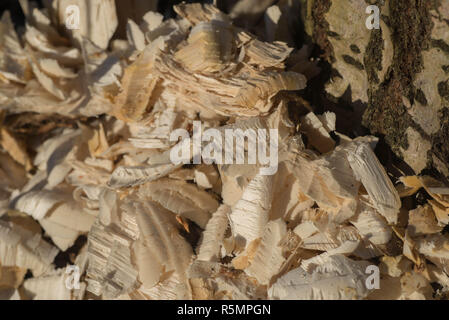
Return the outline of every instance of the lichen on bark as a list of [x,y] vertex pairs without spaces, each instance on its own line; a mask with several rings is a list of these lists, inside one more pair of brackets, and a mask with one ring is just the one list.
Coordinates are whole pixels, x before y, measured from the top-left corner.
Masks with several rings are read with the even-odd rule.
[[[408,145],[407,137],[404,133],[408,127],[412,125],[411,117],[406,112],[402,96],[406,96],[412,103],[417,95],[417,90],[413,84],[416,73],[420,72],[423,66],[421,51],[427,47],[430,39],[431,22],[429,16],[429,2],[420,0],[407,2],[389,1],[390,17],[385,17],[391,31],[394,48],[393,61],[386,78],[378,90],[370,92],[368,107],[364,115],[363,122],[373,133],[383,134],[394,152],[399,153],[399,147],[407,149]],[[378,60],[378,53],[373,52],[367,59],[369,61]],[[377,46],[381,41],[376,41]]]
[[313,39],[314,41],[323,51],[322,57],[327,60],[331,58],[333,54],[333,50],[331,45],[327,38],[329,29],[329,25],[324,16],[329,10],[331,5],[331,0],[306,0],[307,4],[312,7],[312,12],[313,30],[311,30]]

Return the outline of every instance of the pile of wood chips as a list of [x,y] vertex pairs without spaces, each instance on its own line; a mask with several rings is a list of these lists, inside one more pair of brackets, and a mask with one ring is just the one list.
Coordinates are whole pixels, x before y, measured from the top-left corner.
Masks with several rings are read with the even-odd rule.
[[[328,112],[318,115],[300,95],[307,83],[321,71],[307,46],[297,50],[276,39],[285,29],[278,4],[262,10],[266,22],[263,39],[232,22],[250,1],[241,1],[228,16],[210,4],[176,4],[176,18],[166,18],[156,11],[147,11],[139,24],[130,19],[126,22],[126,41],[113,36],[121,20],[114,0],[58,0],[38,10],[32,2],[20,1],[27,22],[23,30],[16,29],[8,11],[2,15],[0,25],[0,91],[1,125],[0,176],[0,299],[443,299],[449,295],[449,236],[443,231],[449,222],[449,187],[429,176],[405,176],[393,181],[374,153],[378,138],[371,136],[349,137],[336,131],[336,114]],[[278,129],[278,169],[275,175],[262,175],[263,164],[174,164],[169,155],[178,142],[169,140],[174,129],[192,130],[193,121],[201,121],[204,128],[229,129]],[[65,29],[65,8],[70,5],[80,6],[80,28]],[[419,206],[409,204],[415,194],[427,195]]]

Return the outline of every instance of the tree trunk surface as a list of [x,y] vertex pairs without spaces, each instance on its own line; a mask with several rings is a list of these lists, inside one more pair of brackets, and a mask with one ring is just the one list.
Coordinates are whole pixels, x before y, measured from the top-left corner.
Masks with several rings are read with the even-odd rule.
[[[379,0],[375,1],[353,0],[304,0],[305,30],[322,51],[322,57],[332,66],[324,90],[332,100],[343,102],[361,118],[363,126],[373,134],[383,137],[393,153],[405,162],[407,170],[419,174],[424,171],[440,177],[449,178],[449,0]],[[377,5],[380,10],[380,28],[369,30],[365,24],[370,15],[365,12],[368,5]]]

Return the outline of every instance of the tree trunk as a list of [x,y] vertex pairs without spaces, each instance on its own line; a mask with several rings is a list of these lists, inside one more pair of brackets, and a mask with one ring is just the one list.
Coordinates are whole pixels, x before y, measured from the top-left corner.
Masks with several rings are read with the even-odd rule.
[[[375,1],[353,0],[303,0],[306,9],[305,29],[322,50],[322,55],[332,66],[332,75],[325,85],[326,92],[331,96],[338,99],[345,97],[345,102],[354,108],[363,105],[363,124],[373,134],[383,136],[393,152],[404,161],[417,175],[424,170],[449,178],[449,0],[379,0]],[[369,30],[365,23],[370,16],[365,9],[372,4],[377,5],[380,10],[380,28]]]

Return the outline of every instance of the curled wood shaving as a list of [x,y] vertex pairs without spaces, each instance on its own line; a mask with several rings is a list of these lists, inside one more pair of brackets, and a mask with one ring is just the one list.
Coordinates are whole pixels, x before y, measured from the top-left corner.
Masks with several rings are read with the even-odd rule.
[[383,215],[384,215],[389,223],[396,223],[398,218],[398,214],[401,204],[399,196],[391,181],[388,177],[384,169],[370,147],[366,144],[362,144],[357,147],[354,153],[348,153],[348,160],[358,180],[362,182],[369,195],[373,199],[375,208]]
[[0,244],[0,258],[3,266],[15,266],[32,270],[33,274],[38,276],[51,269],[53,260],[58,252],[57,248],[54,247],[42,239],[41,235],[27,230],[13,223],[6,223],[0,220],[0,235],[1,239]]
[[237,240],[245,247],[252,241],[262,236],[265,226],[269,219],[268,215],[271,207],[271,202],[273,178],[272,176],[265,176],[259,174],[254,177],[244,191],[240,200],[235,205],[230,215],[232,231]]
[[355,299],[367,296],[368,291],[365,285],[365,277],[364,270],[361,264],[353,261],[341,255],[335,255],[324,259],[322,263],[314,268],[312,271],[308,272],[301,268],[295,269],[279,279],[269,291],[270,297],[276,299],[297,299],[301,300],[308,299]]

